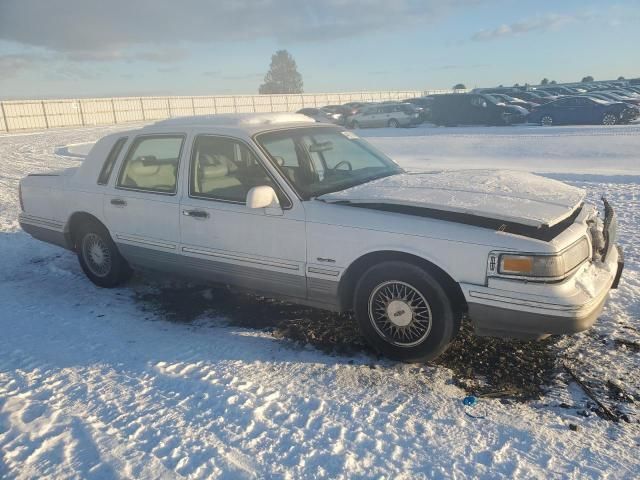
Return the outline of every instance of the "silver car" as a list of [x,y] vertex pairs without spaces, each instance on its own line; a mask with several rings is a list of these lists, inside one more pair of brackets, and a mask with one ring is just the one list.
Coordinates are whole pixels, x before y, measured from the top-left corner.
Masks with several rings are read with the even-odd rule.
[[347,125],[352,128],[379,127],[390,127],[392,128],[405,127],[419,123],[419,113],[413,104],[403,103],[389,103],[387,104],[375,104],[363,107],[356,113],[348,117],[347,121]]

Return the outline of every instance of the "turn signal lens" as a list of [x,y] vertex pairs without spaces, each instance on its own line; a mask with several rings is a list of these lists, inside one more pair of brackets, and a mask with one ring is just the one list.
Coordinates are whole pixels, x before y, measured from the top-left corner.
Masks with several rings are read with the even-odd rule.
[[501,262],[500,271],[503,273],[531,273],[533,269],[533,258],[526,256],[503,256]]
[[560,277],[565,274],[565,263],[562,256],[552,255],[533,255],[529,256],[519,255],[511,255],[507,254],[500,257],[499,269],[499,273],[504,274],[511,275],[535,277],[545,277],[549,278]]

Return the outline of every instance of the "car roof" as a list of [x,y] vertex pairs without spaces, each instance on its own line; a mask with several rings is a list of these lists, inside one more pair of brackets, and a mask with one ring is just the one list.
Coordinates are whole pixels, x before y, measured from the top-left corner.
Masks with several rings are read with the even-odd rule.
[[184,130],[193,129],[226,135],[235,136],[242,138],[263,132],[287,128],[310,127],[320,127],[324,128],[330,125],[320,125],[313,119],[302,114],[292,113],[248,113],[246,114],[223,114],[177,117],[159,121],[141,128],[122,131],[107,135],[107,137],[116,137],[140,135],[159,133],[180,133]]

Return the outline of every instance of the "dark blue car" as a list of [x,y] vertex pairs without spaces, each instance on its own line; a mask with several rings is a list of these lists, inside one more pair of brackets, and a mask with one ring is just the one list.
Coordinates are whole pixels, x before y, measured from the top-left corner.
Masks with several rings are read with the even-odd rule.
[[613,125],[628,122],[638,117],[640,113],[637,108],[622,102],[610,102],[585,96],[571,96],[562,98],[535,108],[531,112],[528,119],[529,122],[547,126],[561,124],[594,124]]

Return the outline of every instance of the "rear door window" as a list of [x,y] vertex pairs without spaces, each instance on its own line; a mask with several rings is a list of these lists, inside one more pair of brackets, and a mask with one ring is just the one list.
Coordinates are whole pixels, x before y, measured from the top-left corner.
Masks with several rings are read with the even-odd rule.
[[184,135],[149,135],[136,138],[129,150],[119,174],[118,183],[118,188],[145,191],[168,194],[175,194],[177,186],[178,167],[184,141]]

